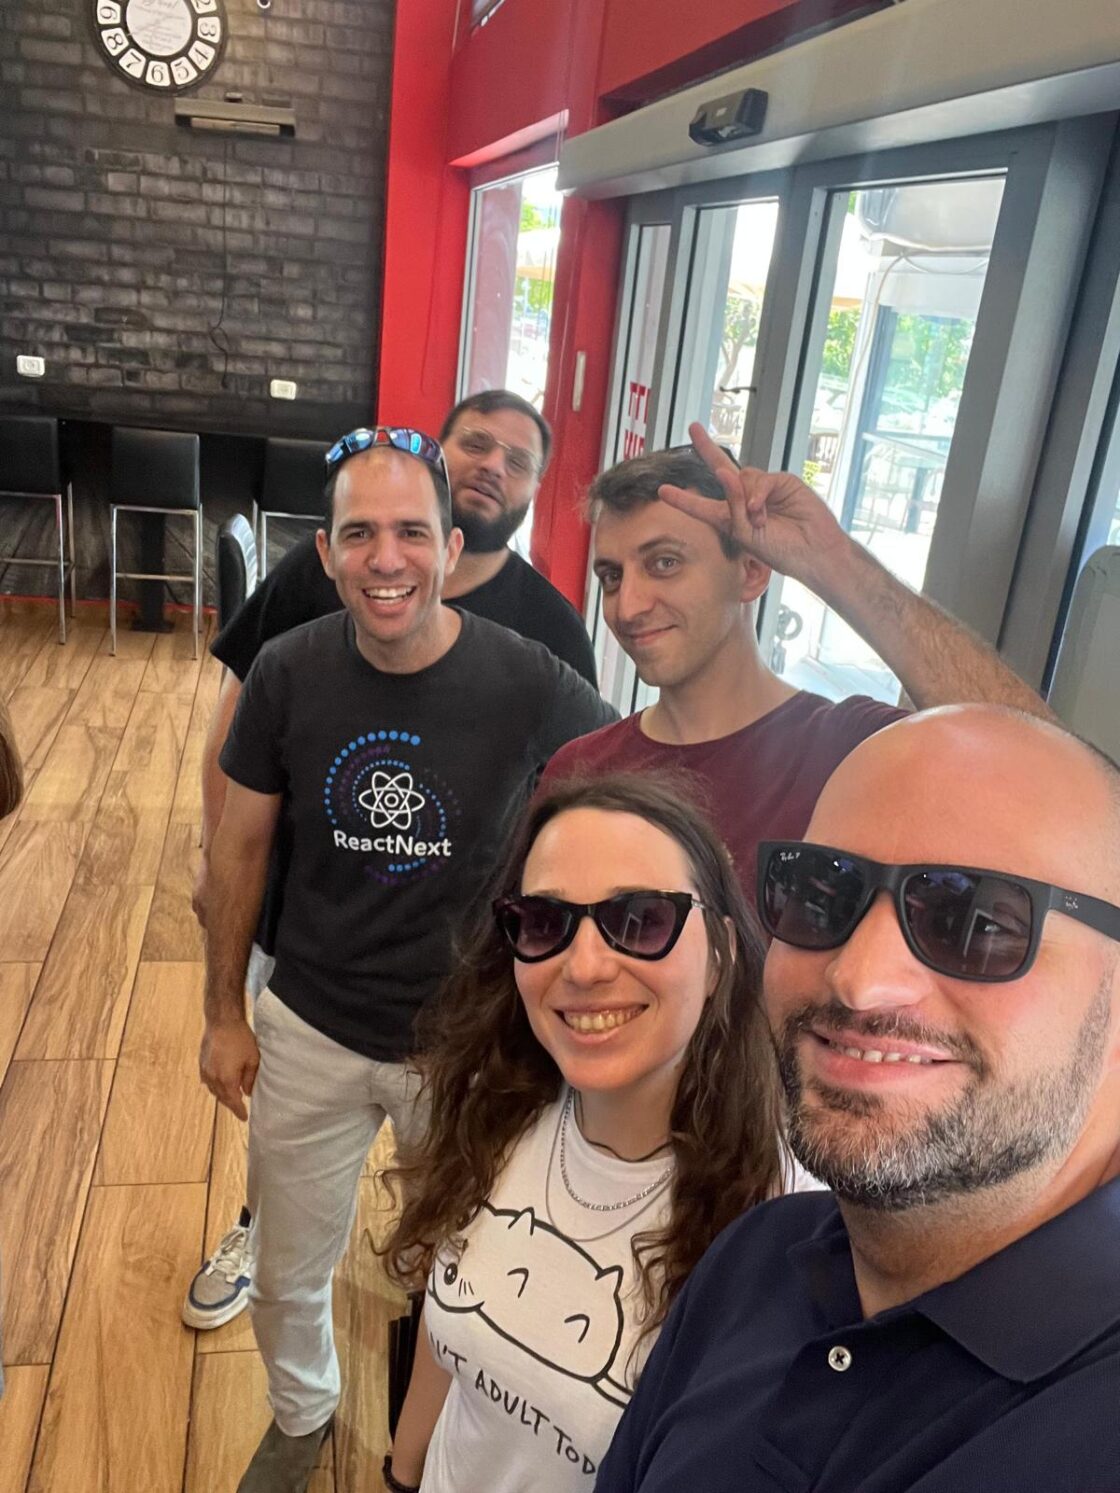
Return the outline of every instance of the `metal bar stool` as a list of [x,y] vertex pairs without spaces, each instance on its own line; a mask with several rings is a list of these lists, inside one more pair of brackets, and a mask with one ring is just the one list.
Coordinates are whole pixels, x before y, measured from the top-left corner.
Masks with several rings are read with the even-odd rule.
[[[191,581],[193,585],[193,658],[198,658],[202,570],[202,515],[199,481],[199,435],[159,430],[120,427],[113,429],[110,484],[111,541],[111,651],[115,656],[117,635],[117,583],[120,578],[150,581]],[[117,518],[120,511],[187,517],[193,519],[194,539],[193,568],[191,573],[163,574],[118,571],[117,563]]]
[[[56,570],[59,614],[59,643],[64,645],[66,638],[65,592],[68,571],[72,617],[76,608],[76,587],[72,485],[69,480],[63,483],[59,449],[58,420],[48,417],[0,416],[0,499],[32,499],[54,503],[58,550],[57,557],[46,559],[12,555],[0,556],[0,567],[15,564]],[[63,495],[67,501],[64,521]]]
[[324,516],[323,497],[327,444],[303,440],[269,438],[266,442],[265,458],[260,496],[253,506],[253,525],[257,538],[259,572],[262,580],[267,574],[268,560],[268,519],[274,517],[313,520],[321,524]]

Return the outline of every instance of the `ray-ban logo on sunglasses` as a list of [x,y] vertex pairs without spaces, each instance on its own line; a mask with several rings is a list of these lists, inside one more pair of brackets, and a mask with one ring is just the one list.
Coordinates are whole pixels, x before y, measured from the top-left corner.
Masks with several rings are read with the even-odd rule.
[[1064,906],[1067,911],[1076,911],[1079,907],[1079,902],[1077,897],[1065,893],[1064,898]]

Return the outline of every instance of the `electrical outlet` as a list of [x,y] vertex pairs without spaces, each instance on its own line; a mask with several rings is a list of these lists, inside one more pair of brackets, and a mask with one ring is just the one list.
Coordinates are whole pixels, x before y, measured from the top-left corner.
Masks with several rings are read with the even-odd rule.
[[16,362],[18,374],[24,377],[33,378],[42,378],[45,373],[45,362],[42,357],[22,354],[17,356]]
[[293,400],[297,397],[298,387],[294,381],[282,379],[271,379],[270,384],[270,396],[277,399]]

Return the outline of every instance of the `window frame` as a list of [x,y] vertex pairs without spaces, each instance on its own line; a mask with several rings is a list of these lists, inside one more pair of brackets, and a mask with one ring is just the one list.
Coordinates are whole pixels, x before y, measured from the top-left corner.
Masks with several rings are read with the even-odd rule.
[[[1108,389],[1120,354],[1120,231],[1111,236],[1116,263],[1100,263],[1097,311],[1083,309],[1088,257],[1102,185],[1110,181],[1120,224],[1120,162],[1108,167],[1119,115],[1109,113],[936,142],[646,193],[628,200],[627,234],[645,222],[670,222],[671,236],[648,424],[650,450],[666,444],[680,379],[679,360],[688,317],[690,272],[701,211],[755,199],[778,199],[778,222],[756,349],[756,393],[749,399],[741,458],[755,467],[800,469],[824,343],[833,272],[843,220],[843,190],[1001,174],[1004,188],[923,589],[993,644],[1008,643],[1008,657],[1032,684],[1041,684],[1074,551],[1077,524],[1086,495],[1053,487],[1049,430],[1062,411],[1063,362],[1075,330],[1075,312],[1093,327],[1099,342],[1094,367],[1108,369]],[[624,364],[619,336],[632,264],[624,255],[602,464],[613,461],[617,388]],[[760,608],[759,638],[766,657],[781,601],[777,577]],[[1098,450],[1101,432],[1083,419],[1075,445]],[[1038,616],[1038,579],[1045,566],[1046,606]],[[599,617],[593,577],[588,577],[589,616]],[[1104,291],[1112,298],[1110,316],[1098,315]],[[1098,472],[1099,503],[1108,503],[1107,484]],[[1062,547],[1047,546],[1056,527],[1063,531]],[[1119,434],[1107,460],[1120,465]],[[637,704],[643,689],[634,678],[629,697]],[[1035,616],[1023,617],[1033,592]],[[1067,433],[1063,447],[1068,465],[1072,447]]]
[[1093,551],[1106,543],[1120,488],[1120,125],[1102,189],[1074,317],[1031,499],[1011,594],[998,644],[1010,664],[1045,692],[1050,687],[1076,580]]
[[[616,309],[600,471],[617,461],[634,324],[642,237],[644,230],[670,227],[670,239],[665,274],[666,288],[674,278],[677,248],[669,221],[663,216],[659,193],[631,199],[624,231],[622,262]],[[639,692],[644,689],[633,665],[611,635],[602,617],[602,588],[589,563],[585,586],[584,619],[593,647],[601,692],[623,715],[639,708]],[[666,336],[664,291],[654,355],[655,379],[664,357]],[[647,421],[650,447],[654,443],[655,417],[654,391],[651,392]]]
[[483,197],[487,191],[557,167],[557,142],[547,141],[537,150],[522,153],[500,164],[493,163],[472,174],[471,180],[456,374],[455,397],[457,403],[468,394],[472,328],[474,321],[477,288],[476,255],[480,240]]

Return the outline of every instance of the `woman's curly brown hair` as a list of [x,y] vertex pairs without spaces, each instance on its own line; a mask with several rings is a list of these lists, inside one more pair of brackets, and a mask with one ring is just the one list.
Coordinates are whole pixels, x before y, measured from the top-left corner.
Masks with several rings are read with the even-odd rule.
[[[760,1000],[763,949],[727,851],[695,803],[693,786],[684,777],[642,773],[565,780],[540,792],[523,813],[491,895],[519,892],[525,859],[545,824],[571,809],[589,808],[638,816],[659,827],[680,845],[690,866],[719,976],[685,1054],[670,1123],[675,1166],[666,1227],[635,1237],[633,1248],[645,1302],[644,1331],[659,1325],[688,1275],[717,1234],[742,1211],[780,1190],[779,1101],[774,1050]],[[399,1223],[384,1248],[391,1276],[410,1287],[427,1275],[438,1247],[467,1227],[489,1195],[515,1144],[542,1111],[559,1097],[563,1077],[533,1033],[515,983],[513,957],[487,905],[474,919],[460,949],[454,974],[424,1023],[421,1068],[431,1113],[426,1133],[389,1175],[405,1200]]]

